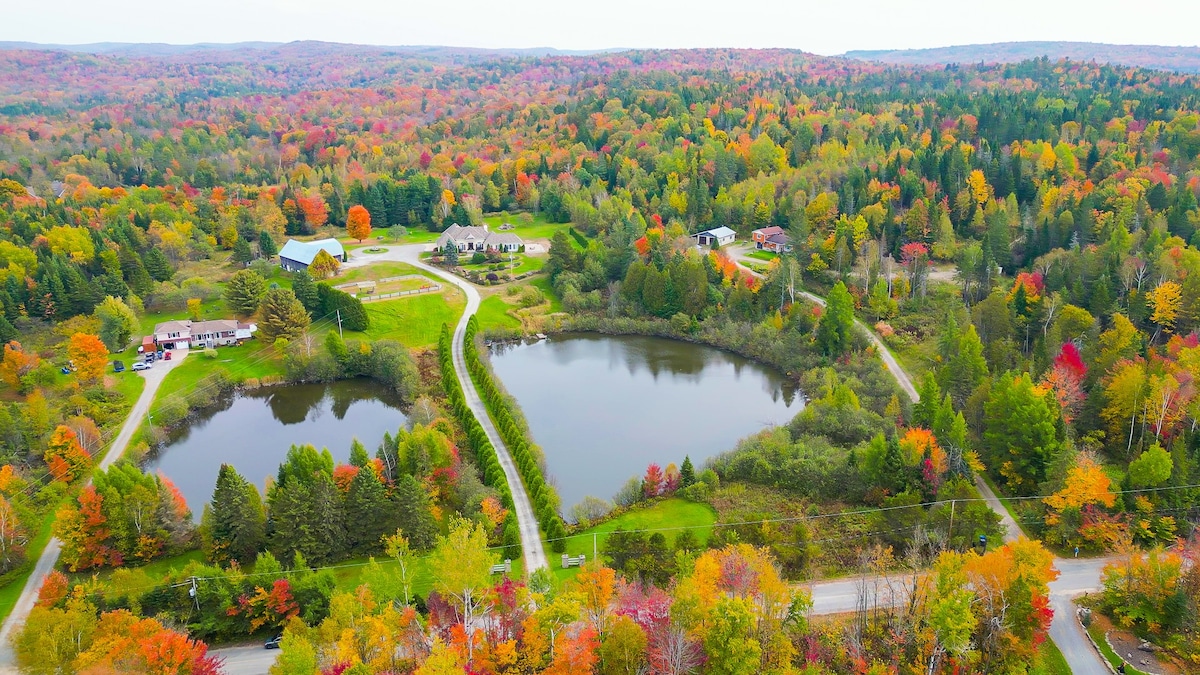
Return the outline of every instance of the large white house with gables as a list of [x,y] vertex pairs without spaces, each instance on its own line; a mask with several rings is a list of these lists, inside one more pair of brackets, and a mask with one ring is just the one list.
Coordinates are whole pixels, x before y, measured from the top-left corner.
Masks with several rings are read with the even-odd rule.
[[523,244],[523,240],[518,236],[509,232],[491,232],[487,224],[480,227],[474,226],[461,226],[457,224],[453,224],[443,232],[436,242],[437,250],[445,250],[447,243],[452,243],[461,252],[483,252],[512,253],[519,252]]

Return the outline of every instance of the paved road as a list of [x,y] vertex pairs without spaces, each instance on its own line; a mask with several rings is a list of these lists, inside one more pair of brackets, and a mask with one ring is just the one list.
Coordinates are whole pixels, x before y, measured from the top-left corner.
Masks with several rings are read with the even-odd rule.
[[453,360],[455,371],[462,385],[467,404],[480,422],[496,450],[498,458],[510,487],[521,536],[526,573],[548,566],[537,521],[526,489],[508,450],[494,426],[467,371],[463,355],[465,329],[469,318],[478,310],[481,300],[479,294],[472,284],[454,275],[419,261],[419,254],[427,249],[427,245],[392,246],[382,253],[355,255],[346,266],[359,266],[380,260],[387,260],[405,262],[447,281],[463,290],[467,298],[466,308],[453,334]]
[[260,644],[210,650],[209,654],[223,658],[222,672],[226,675],[267,675],[271,666],[274,664],[280,653],[277,649],[267,650]]
[[[148,411],[156,393],[168,372],[184,360],[187,355],[187,350],[177,350],[172,352],[173,360],[156,362],[151,369],[137,372],[127,372],[119,377],[141,376],[146,382],[143,391],[130,411],[118,434],[97,466],[100,469],[107,469],[121,457]],[[0,672],[15,672],[15,657],[9,645],[9,635],[23,623],[36,602],[38,592],[45,576],[53,570],[61,552],[61,541],[53,537],[42,552],[12,611],[0,629]]]
[[[1054,563],[1060,572],[1060,579],[1050,585],[1050,597],[1054,615],[1050,631],[1051,638],[1062,652],[1073,672],[1079,675],[1108,672],[1107,662],[1103,660],[1090,643],[1076,618],[1076,609],[1072,599],[1081,593],[1100,590],[1100,570],[1112,559],[1094,559],[1087,561],[1057,558]],[[857,598],[856,580],[814,585],[814,613],[837,613],[855,610]],[[886,368],[914,402],[919,401],[919,395],[911,380],[879,336],[862,321],[855,319],[855,325],[875,344]],[[1014,541],[1022,535],[1022,530],[988,486],[977,476],[975,485],[993,511],[999,514],[1005,528],[1004,541]],[[728,251],[743,270],[757,277],[763,276],[747,266],[746,247],[731,247]],[[801,290],[800,295],[824,307],[825,299]]]

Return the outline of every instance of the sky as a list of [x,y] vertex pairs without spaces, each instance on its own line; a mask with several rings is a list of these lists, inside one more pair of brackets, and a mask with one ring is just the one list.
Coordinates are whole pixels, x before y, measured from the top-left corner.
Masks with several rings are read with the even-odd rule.
[[0,40],[68,44],[99,42],[158,42],[173,43],[316,40],[381,45],[438,45],[493,48],[551,47],[561,49],[731,47],[742,48],[782,47],[829,55],[856,49],[903,49],[1006,41],[1057,40],[1195,46],[1200,42],[1200,3],[1195,0],[914,0],[737,0],[724,2],[664,0],[270,0],[136,0],[113,3],[84,0],[22,1],[6,6],[0,26]]

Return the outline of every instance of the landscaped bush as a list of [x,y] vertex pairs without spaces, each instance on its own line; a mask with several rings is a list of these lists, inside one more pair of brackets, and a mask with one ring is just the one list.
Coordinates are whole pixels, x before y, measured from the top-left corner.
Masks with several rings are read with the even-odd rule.
[[203,349],[203,355],[207,358],[212,359],[216,359],[218,356],[218,351],[214,348],[209,348]]
[[487,256],[482,252],[475,252],[470,259],[470,264],[482,264],[486,262]]

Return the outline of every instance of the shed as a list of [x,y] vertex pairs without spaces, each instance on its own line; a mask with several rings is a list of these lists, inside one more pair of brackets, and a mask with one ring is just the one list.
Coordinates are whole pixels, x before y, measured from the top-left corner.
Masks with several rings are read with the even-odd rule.
[[697,240],[697,244],[701,246],[722,246],[733,243],[736,237],[736,232],[730,228],[722,226],[697,233],[693,237]]

